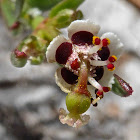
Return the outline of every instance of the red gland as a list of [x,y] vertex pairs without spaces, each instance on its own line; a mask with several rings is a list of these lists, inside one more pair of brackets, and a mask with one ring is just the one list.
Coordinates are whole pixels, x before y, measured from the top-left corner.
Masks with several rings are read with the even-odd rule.
[[108,39],[104,38],[102,41],[102,45],[103,47],[108,45],[109,43]]
[[116,56],[110,56],[109,59],[110,62],[115,62],[117,60]]
[[99,45],[101,41],[100,38],[96,38],[95,41],[94,45],[95,43],[95,45]]
[[103,91],[105,92],[109,92],[110,91],[110,87],[103,87]]
[[72,61],[71,67],[73,70],[77,70],[80,66],[80,62],[79,64],[78,59],[74,59],[76,60]]
[[114,65],[110,63],[110,64],[107,65],[107,68],[110,70],[114,70],[115,68],[115,66]]
[[14,52],[17,58],[26,58],[28,56],[23,52],[20,51],[16,49],[15,50]]
[[96,92],[97,96],[102,97],[103,97],[103,92],[99,90]]
[[21,22],[17,21],[9,28],[12,30],[19,28],[20,24],[20,23]]

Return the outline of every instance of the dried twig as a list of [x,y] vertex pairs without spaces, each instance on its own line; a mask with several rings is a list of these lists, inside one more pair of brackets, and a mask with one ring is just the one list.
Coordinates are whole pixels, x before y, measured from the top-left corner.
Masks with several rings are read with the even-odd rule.
[[140,0],[128,0],[131,2],[139,8],[140,8]]

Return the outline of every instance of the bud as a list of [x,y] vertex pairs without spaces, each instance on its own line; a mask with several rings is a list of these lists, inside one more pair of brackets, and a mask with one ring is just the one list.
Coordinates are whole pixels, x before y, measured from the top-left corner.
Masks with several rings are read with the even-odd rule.
[[[27,62],[27,55],[25,58],[25,54],[21,52],[20,53],[22,54],[18,56],[16,55],[17,51],[13,51],[11,54],[11,63],[16,67],[24,67]],[[24,54],[24,58],[23,56]],[[22,56],[22,57],[21,58],[21,56]]]
[[75,12],[75,19],[78,19],[79,20],[83,18],[83,14],[82,11],[78,10]]
[[53,18],[54,22],[54,26],[58,28],[63,28],[68,26],[74,19],[74,11],[69,9],[63,9],[65,10],[61,10],[56,16],[56,17]]

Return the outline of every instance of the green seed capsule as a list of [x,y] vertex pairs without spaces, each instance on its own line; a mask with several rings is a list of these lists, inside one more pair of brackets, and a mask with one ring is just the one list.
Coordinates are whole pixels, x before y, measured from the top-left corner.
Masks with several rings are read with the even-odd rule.
[[69,112],[75,114],[81,114],[87,111],[90,106],[91,102],[90,97],[87,96],[83,94],[75,93],[69,93],[66,97],[66,105]]

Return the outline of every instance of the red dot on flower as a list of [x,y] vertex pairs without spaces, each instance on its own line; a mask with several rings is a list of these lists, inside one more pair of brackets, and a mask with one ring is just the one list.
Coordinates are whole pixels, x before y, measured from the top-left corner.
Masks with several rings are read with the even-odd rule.
[[115,56],[110,56],[109,59],[110,62],[115,62],[117,59],[117,57]]
[[115,69],[114,65],[110,63],[110,64],[107,65],[107,68],[110,70],[114,70]]
[[71,67],[73,70],[77,70],[80,66],[80,62],[79,64],[78,59],[74,59],[76,60],[72,61]]
[[102,41],[103,46],[107,46],[109,43],[108,39],[104,38]]
[[105,92],[109,92],[110,91],[110,87],[103,87],[103,91]]

